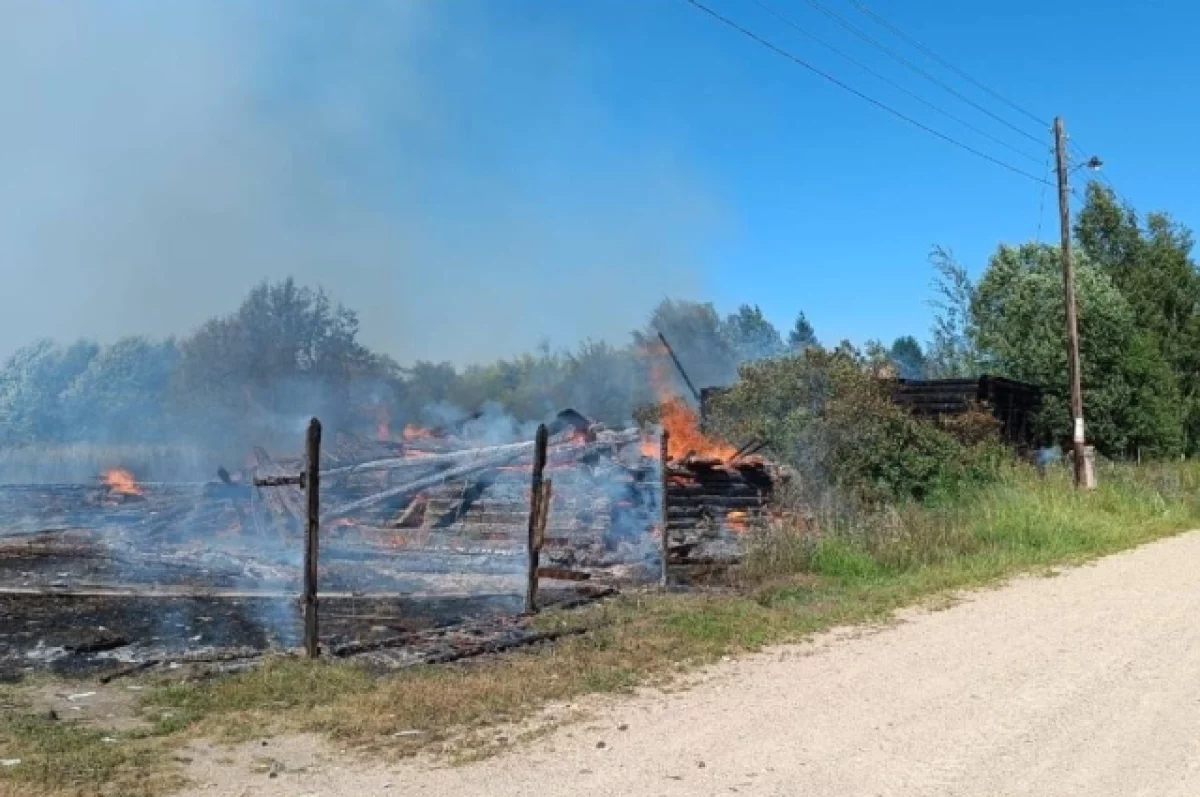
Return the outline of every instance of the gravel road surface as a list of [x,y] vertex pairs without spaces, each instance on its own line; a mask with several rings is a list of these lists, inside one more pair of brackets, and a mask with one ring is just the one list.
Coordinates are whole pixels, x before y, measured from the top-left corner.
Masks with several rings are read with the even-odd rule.
[[689,690],[586,701],[592,719],[562,728],[516,752],[460,768],[438,767],[427,762],[389,766],[357,762],[310,738],[275,740],[269,752],[285,764],[275,778],[251,773],[246,751],[199,757],[190,774],[199,781],[188,796],[361,797],[375,795],[582,797],[586,795],[822,795],[826,797],[964,795],[1156,795],[1200,795],[1200,532],[1166,540],[1052,577],[1027,578],[973,595],[945,611],[905,613],[899,626],[871,633],[833,633],[813,642],[721,663]]

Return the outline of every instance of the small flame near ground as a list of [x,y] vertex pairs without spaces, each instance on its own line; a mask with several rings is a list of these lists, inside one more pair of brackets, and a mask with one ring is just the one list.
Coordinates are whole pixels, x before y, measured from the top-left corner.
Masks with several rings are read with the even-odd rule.
[[430,439],[435,437],[434,430],[409,424],[404,426],[402,433],[403,439],[407,441]]
[[143,491],[130,471],[123,468],[113,468],[104,472],[102,479],[109,489],[116,493],[128,495],[141,495]]
[[748,529],[748,522],[749,516],[746,511],[738,510],[726,512],[725,519],[725,523],[729,528],[738,533],[745,533]]

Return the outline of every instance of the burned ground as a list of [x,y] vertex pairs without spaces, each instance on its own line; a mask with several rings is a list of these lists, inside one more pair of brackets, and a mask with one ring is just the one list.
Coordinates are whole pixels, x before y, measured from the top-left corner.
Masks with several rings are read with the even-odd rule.
[[[254,480],[297,473],[300,462],[274,459],[257,448],[250,467],[203,484],[143,484],[119,474],[92,485],[27,485],[0,487],[0,676],[11,678],[44,669],[62,673],[118,673],[142,667],[205,663],[230,668],[268,651],[293,649],[302,635],[300,489],[294,486],[254,488]],[[363,656],[382,666],[403,666],[539,640],[539,631],[520,616],[526,575],[531,447],[524,443],[480,447],[446,437],[423,436],[400,445],[338,439],[323,456],[320,609],[322,648],[333,655]],[[554,486],[540,566],[543,606],[592,600],[623,584],[654,579],[660,569],[663,477],[660,464],[637,431],[582,430],[568,423],[552,440],[545,476]],[[691,456],[670,462],[666,482],[672,568],[686,581],[695,567],[737,561],[740,533],[764,521],[772,477],[762,461],[724,462]]]

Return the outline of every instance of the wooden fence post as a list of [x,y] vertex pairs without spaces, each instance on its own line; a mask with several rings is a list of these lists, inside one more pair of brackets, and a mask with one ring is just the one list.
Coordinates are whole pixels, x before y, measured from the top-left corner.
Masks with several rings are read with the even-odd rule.
[[307,657],[311,659],[319,656],[318,600],[317,595],[320,516],[319,482],[321,427],[320,421],[314,417],[309,422],[306,444],[307,460],[304,487],[307,493],[307,532],[304,567],[304,614],[305,626],[304,643]]
[[540,518],[543,506],[543,474],[547,458],[548,430],[545,424],[540,424],[537,430],[531,480],[531,491],[527,546],[527,580],[525,600],[525,612],[531,614],[537,612],[537,600],[539,553],[540,546],[539,535],[545,531]]
[[666,588],[669,582],[669,525],[668,502],[668,472],[669,450],[669,432],[664,428],[661,433],[660,439],[661,503],[661,587]]

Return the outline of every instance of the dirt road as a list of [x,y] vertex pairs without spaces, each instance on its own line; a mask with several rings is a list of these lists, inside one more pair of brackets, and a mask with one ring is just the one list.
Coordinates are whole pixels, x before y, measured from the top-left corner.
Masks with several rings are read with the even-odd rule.
[[693,689],[671,695],[656,694],[599,703],[593,721],[561,729],[519,752],[458,769],[412,764],[389,768],[358,765],[300,739],[274,752],[293,766],[308,764],[308,772],[285,771],[274,778],[248,774],[243,762],[193,772],[208,784],[190,794],[349,797],[372,795],[572,795],[823,795],[828,796],[1033,795],[1200,795],[1200,532],[1147,546],[1053,578],[1031,578],[978,594],[946,611],[909,615],[895,628],[850,639],[834,637],[723,664]]

